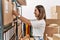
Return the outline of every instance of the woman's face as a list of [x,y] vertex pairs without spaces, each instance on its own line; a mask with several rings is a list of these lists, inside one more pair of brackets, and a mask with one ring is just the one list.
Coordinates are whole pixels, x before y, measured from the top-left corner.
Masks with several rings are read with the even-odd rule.
[[36,18],[37,17],[39,16],[39,12],[37,8],[36,7],[34,13]]

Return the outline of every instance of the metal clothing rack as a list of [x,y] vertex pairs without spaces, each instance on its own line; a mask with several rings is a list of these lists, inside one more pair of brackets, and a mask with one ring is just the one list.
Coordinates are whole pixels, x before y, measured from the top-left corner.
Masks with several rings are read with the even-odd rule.
[[[16,36],[15,40],[18,40],[18,17],[16,15],[16,21],[15,19],[16,23],[15,21],[16,25],[16,35],[14,36]],[[18,0],[13,0],[13,3],[14,1],[16,5],[16,9],[17,9],[17,5],[16,1]]]
[[[10,26],[8,25],[9,27],[8,28],[6,27],[4,28],[3,26],[5,26],[3,25],[2,0],[0,0],[0,40],[4,40],[4,35],[3,34],[5,32],[5,30],[9,30],[10,28],[12,28],[12,25],[10,25]],[[16,40],[18,40],[18,25],[16,21]],[[12,0],[12,2],[15,2],[16,3],[16,0]],[[16,20],[19,19],[16,17]],[[7,28],[7,29],[6,29]]]
[[[16,21],[15,19],[16,23],[16,39],[14,40],[18,40],[18,17],[16,15]],[[21,16],[22,14],[22,7],[21,6],[17,4],[17,0],[13,1],[16,3],[16,10],[17,8],[17,7],[21,7]],[[22,23],[22,22],[21,21],[21,23]]]
[[3,21],[2,16],[2,0],[0,0],[0,40],[3,40],[3,22],[2,19]]
[[[17,21],[18,17],[16,17],[17,22],[16,23],[16,40],[18,40],[18,22],[17,24],[18,20]],[[20,4],[18,5],[17,1],[16,3],[16,7],[18,8],[19,6],[21,9],[21,14],[19,15],[22,15],[22,8]],[[22,22],[21,23],[22,25]]]
[[[4,40],[3,33],[4,33],[5,29],[8,30],[12,28],[12,25],[11,25],[10,24],[8,25],[9,27],[8,28],[7,27],[4,27],[4,25],[3,25],[2,0],[0,0],[0,40]],[[15,36],[16,37],[15,40],[18,40],[18,20],[17,20],[18,18],[17,16],[15,21],[17,21],[15,23],[16,24],[16,35]],[[15,2],[16,3],[16,9],[17,7],[21,7],[21,15],[22,15],[22,7],[17,5],[16,1],[17,2],[17,0],[12,0],[12,2]],[[22,23],[22,22],[21,22]],[[7,28],[7,29],[6,28]]]

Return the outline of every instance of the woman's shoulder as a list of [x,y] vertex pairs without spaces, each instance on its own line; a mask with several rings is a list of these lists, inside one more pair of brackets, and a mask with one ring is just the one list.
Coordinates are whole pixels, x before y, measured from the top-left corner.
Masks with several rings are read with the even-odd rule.
[[38,21],[42,22],[46,22],[45,21],[44,19],[42,19]]
[[46,21],[43,19],[39,20],[40,23],[46,24]]

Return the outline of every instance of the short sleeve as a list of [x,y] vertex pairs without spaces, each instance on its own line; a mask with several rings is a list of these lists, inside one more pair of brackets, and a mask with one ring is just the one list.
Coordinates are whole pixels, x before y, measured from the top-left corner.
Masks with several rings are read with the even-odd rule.
[[45,27],[45,25],[46,25],[44,20],[39,20],[41,21],[35,20],[37,21],[31,21],[31,24],[33,28],[38,28]]
[[46,24],[44,19],[40,20],[31,21],[31,23],[33,30],[32,28],[33,33],[32,31],[33,34],[31,35],[36,36],[42,36],[42,38],[45,30],[45,26]]

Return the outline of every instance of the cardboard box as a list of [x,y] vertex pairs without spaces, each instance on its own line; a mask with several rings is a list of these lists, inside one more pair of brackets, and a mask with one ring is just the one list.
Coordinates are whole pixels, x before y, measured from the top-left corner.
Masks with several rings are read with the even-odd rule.
[[[60,28],[60,19],[46,19],[46,27],[44,35],[44,40],[48,40],[46,36],[47,33],[49,35],[47,36],[52,36],[53,33],[56,33],[58,32],[58,29],[56,27],[55,29],[51,27],[47,27],[51,24],[58,24]],[[54,29],[54,32],[53,31]],[[60,31],[59,32],[60,34]],[[51,33],[51,34],[50,35],[50,33]]]
[[54,34],[58,33],[58,28],[49,27],[47,26],[45,30],[45,33],[48,34],[49,37],[53,37],[53,33]]
[[60,19],[60,6],[56,6],[56,10],[58,19]]
[[51,18],[54,19],[60,19],[60,6],[55,6],[51,7]]
[[60,6],[55,6],[51,7],[51,13],[57,13],[55,12],[60,13]]
[[53,40],[60,40],[60,34],[54,34],[53,36]]
[[58,17],[59,20],[60,18],[60,14],[59,12],[57,17]]
[[50,24],[58,24],[60,27],[60,19],[46,19],[46,25],[48,26]]
[[59,13],[52,13],[51,16],[52,19],[58,19],[58,15],[57,14]]
[[17,0],[17,2],[21,5],[26,5],[26,0]]
[[3,12],[2,10],[3,14],[3,24],[6,25],[12,22],[13,19],[12,14],[12,0],[6,1],[8,0],[2,0],[2,8]]
[[56,11],[59,15],[60,11],[60,6],[56,6]]
[[52,6],[54,7],[51,7],[51,13],[56,13],[56,6]]

